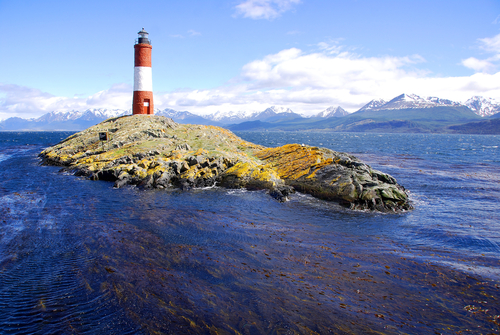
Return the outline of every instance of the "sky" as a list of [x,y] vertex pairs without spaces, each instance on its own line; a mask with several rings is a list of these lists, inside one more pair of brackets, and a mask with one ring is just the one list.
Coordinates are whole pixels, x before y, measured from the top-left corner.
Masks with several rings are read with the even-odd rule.
[[403,93],[437,97],[463,102],[476,95],[500,100],[500,0],[186,0],[120,1],[0,0],[0,27],[4,37],[0,49],[0,120],[12,117],[33,118],[52,111],[85,110],[89,108],[131,109],[133,88],[134,44],[138,32],[144,26],[152,42],[153,91],[155,108],[187,111],[201,115],[218,112],[262,111],[271,106],[285,107],[306,115],[316,114],[331,106],[339,106],[352,113],[373,99],[389,100]]

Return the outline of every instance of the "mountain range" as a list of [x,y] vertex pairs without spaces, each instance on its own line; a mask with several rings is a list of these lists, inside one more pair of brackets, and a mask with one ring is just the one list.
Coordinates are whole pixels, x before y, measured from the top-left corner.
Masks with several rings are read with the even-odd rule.
[[[354,113],[349,113],[339,106],[328,108],[314,115],[306,116],[295,112],[288,108],[272,106],[260,112],[219,112],[203,116],[184,111],[178,111],[171,109],[155,110],[155,115],[161,115],[172,118],[177,123],[214,125],[226,127],[233,130],[307,130],[394,132],[466,132],[481,133],[483,123],[487,133],[500,133],[500,127],[496,126],[500,119],[500,104],[492,99],[476,96],[462,103],[435,97],[423,97],[413,94],[402,94],[389,101],[376,99],[369,102]],[[0,130],[83,130],[108,118],[132,114],[130,110],[110,109],[88,109],[84,111],[56,111],[45,114],[38,118],[26,119],[15,117],[0,121]]]

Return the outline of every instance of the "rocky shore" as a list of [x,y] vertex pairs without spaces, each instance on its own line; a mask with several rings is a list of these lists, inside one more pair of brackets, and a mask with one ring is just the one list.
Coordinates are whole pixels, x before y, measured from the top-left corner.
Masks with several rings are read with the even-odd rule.
[[[280,201],[285,201],[290,194],[296,191],[310,194],[318,198],[337,202],[352,209],[365,209],[385,212],[404,211],[412,208],[405,190],[393,177],[373,169],[353,156],[327,149],[296,144],[289,144],[275,148],[268,148],[245,141],[222,127],[179,124],[164,116],[136,115],[109,119],[101,123],[69,137],[58,144],[45,150],[40,154],[43,164],[62,166],[64,170],[96,180],[112,181],[117,188],[127,185],[136,185],[143,188],[160,188],[177,187],[182,189],[217,185],[228,188],[267,189],[270,195]],[[107,133],[108,141],[99,140],[99,133]]]

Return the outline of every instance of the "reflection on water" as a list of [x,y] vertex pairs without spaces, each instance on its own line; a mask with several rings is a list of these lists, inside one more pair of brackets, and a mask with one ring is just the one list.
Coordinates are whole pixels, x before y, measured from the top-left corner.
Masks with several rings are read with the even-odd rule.
[[[420,164],[400,166],[396,157],[390,173],[401,176],[419,204],[414,212],[396,215],[351,211],[298,193],[287,203],[278,203],[262,192],[223,189],[142,191],[132,188],[112,189],[110,183],[96,182],[58,173],[57,168],[37,166],[38,147],[0,162],[5,175],[0,190],[0,334],[42,334],[53,333],[116,334],[158,333],[177,334],[365,334],[499,333],[500,307],[499,252],[495,237],[498,231],[492,224],[484,238],[473,229],[487,230],[484,221],[497,219],[499,214],[489,207],[499,190],[484,182],[479,192],[468,182],[453,176],[433,175],[427,185],[418,185]],[[462,209],[451,200],[453,190],[474,194],[466,200],[485,202],[480,213]],[[382,167],[383,159],[374,162]]]

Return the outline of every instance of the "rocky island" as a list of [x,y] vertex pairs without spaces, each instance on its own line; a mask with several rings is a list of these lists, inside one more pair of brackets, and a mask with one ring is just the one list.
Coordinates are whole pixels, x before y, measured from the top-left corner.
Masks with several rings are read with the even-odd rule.
[[[397,212],[412,209],[405,190],[392,176],[373,169],[352,155],[327,149],[297,144],[289,144],[272,149],[245,141],[226,129],[213,126],[179,124],[166,117],[150,115],[134,115],[109,119],[71,136],[54,146],[47,148],[40,154],[43,164],[62,166],[64,170],[96,180],[112,181],[117,188],[127,185],[136,185],[143,188],[161,188],[176,187],[184,189],[194,187],[220,186],[228,188],[264,189],[269,190],[269,194],[280,201],[286,201],[288,196],[295,191],[306,193],[318,198],[337,202],[352,209],[373,210],[384,212]],[[106,133],[107,141],[102,141],[99,137],[100,133]]]

